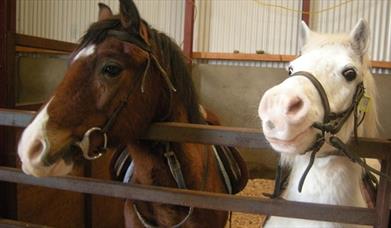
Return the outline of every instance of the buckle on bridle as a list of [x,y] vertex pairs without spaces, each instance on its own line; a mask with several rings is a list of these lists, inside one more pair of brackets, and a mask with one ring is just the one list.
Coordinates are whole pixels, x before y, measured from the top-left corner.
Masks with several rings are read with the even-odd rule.
[[[81,141],[75,143],[75,145],[79,147],[82,151],[82,153],[85,159],[90,160],[94,160],[102,156],[104,152],[107,148],[107,134],[101,128],[97,127],[92,127],[85,133]],[[101,147],[101,151],[103,152],[100,152],[94,155],[90,155],[89,153],[90,145],[90,134],[96,131],[102,134],[104,140],[103,147]]]

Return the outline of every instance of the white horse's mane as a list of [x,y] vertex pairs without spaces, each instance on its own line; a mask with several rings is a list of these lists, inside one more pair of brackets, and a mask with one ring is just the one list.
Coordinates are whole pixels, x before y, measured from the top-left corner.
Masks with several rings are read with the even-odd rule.
[[369,137],[373,138],[379,136],[379,129],[380,127],[378,119],[377,100],[377,96],[378,96],[374,78],[370,71],[369,64],[368,55],[366,54],[363,59],[363,66],[362,64],[364,74],[363,78],[366,94],[370,97],[370,101],[368,111],[362,125],[358,128],[358,132],[359,136],[365,137]]

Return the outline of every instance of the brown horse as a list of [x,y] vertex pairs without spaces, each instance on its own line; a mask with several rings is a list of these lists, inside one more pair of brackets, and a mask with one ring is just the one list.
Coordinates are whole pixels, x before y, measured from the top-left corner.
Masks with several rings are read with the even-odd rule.
[[[132,0],[120,0],[120,14],[115,17],[107,6],[100,4],[99,21],[91,25],[77,50],[73,55],[64,78],[50,99],[23,133],[19,143],[18,150],[24,172],[36,176],[65,175],[72,170],[75,158],[82,153],[86,159],[95,159],[108,148],[117,148],[125,145],[134,165],[130,183],[183,188],[223,193],[228,191],[218,164],[222,159],[215,158],[216,148],[197,144],[142,141],[138,139],[153,122],[172,121],[190,123],[203,123],[187,63],[179,47],[167,36],[150,27],[140,16]],[[181,225],[188,227],[224,227],[227,219],[227,212],[201,209],[194,209],[185,207],[127,200],[125,204],[125,220],[127,227],[177,227]],[[247,181],[247,172],[239,155],[235,153],[231,155],[239,162],[239,176],[231,183],[233,194],[243,188]],[[169,170],[180,164],[179,172]]]

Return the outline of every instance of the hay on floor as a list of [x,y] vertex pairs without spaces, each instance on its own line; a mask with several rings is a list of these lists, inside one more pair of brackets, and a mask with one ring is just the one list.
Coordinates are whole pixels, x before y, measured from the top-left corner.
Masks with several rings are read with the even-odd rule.
[[[267,198],[261,194],[264,193],[272,193],[274,186],[274,181],[266,179],[250,179],[248,183],[243,191],[237,195],[244,196],[248,196],[260,198]],[[250,214],[238,212],[233,212],[231,222],[232,222],[231,227],[234,228],[257,228],[262,227],[263,222],[266,216],[262,215]],[[228,228],[229,224],[225,225]]]

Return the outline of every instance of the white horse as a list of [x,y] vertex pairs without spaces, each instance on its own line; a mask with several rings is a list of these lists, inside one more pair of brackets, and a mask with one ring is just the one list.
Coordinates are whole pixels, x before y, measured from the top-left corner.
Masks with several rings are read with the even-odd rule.
[[[335,148],[330,145],[329,136],[334,135],[346,144],[354,132],[354,111],[346,112],[352,105],[354,99],[362,99],[356,95],[362,81],[367,96],[372,98],[364,120],[358,129],[358,136],[377,137],[377,115],[375,99],[375,86],[373,78],[369,70],[367,52],[369,29],[367,23],[361,19],[349,34],[321,34],[311,31],[303,21],[300,35],[304,45],[301,50],[301,56],[290,63],[289,70],[290,77],[278,85],[266,91],[260,103],[258,113],[262,120],[263,132],[273,149],[281,153],[281,165],[290,166],[291,172],[286,189],[282,192],[281,197],[287,200],[349,206],[368,207],[361,190],[363,169],[358,165],[345,156],[338,155]],[[277,217],[273,216],[267,222],[265,227],[362,227],[355,225]],[[340,129],[335,129],[333,134],[326,133],[325,142],[316,153],[313,165],[305,179],[301,192],[299,183],[309,163],[314,144],[321,131],[316,125],[321,125],[330,120],[340,122]],[[322,97],[320,89],[325,93],[326,100]],[[363,118],[360,112],[358,119]],[[340,117],[334,119],[335,114]],[[335,113],[327,116],[327,113]],[[345,116],[347,121],[342,120]],[[330,111],[326,110],[328,105]]]

